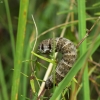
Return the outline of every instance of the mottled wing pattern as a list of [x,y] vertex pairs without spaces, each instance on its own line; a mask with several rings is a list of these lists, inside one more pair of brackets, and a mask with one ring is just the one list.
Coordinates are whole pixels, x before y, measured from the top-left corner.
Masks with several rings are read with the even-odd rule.
[[[54,45],[55,47],[55,51],[57,52],[61,52],[62,54],[62,58],[59,62],[56,68],[55,76],[55,80],[56,84],[55,85],[62,81],[62,80],[69,71],[73,65],[76,59],[77,55],[77,50],[74,44],[69,40],[65,38],[60,37],[58,38],[52,39],[48,39],[44,40],[40,43],[39,48],[38,48],[41,53],[46,53],[44,54],[51,53],[53,51]],[[54,78],[52,74],[46,81],[45,84],[45,89],[49,89],[53,87],[53,84]]]

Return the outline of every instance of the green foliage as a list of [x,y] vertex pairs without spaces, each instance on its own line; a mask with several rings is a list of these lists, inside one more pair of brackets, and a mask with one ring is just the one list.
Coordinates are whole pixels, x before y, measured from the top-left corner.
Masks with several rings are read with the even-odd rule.
[[[37,100],[38,92],[40,91],[42,82],[44,82],[45,73],[48,73],[48,67],[51,62],[54,66],[58,63],[61,55],[59,53],[55,62],[55,58],[54,52],[49,59],[49,55],[38,54],[37,49],[39,43],[44,39],[58,37],[62,36],[71,40],[74,44],[78,44],[86,34],[86,30],[90,28],[94,23],[100,13],[100,0],[72,0],[15,0],[0,0],[0,100]],[[74,100],[93,100],[91,99],[100,100],[99,94],[100,80],[99,81],[100,75],[98,66],[100,66],[99,61],[100,63],[100,46],[99,48],[100,42],[100,34],[99,36],[100,28],[99,20],[95,27],[91,31],[87,39],[82,43],[78,49],[78,55],[77,60],[72,68],[59,85],[54,88],[46,91],[44,95],[40,95],[41,100],[44,100],[50,98],[50,100],[69,100],[67,99]],[[36,27],[34,27],[34,23],[32,20],[32,16],[33,14],[38,30],[38,34],[37,41],[34,51],[32,51],[34,43],[36,39]],[[77,83],[71,81],[75,76]],[[53,72],[49,72],[55,74],[55,67],[53,67]]]
[[16,50],[14,60],[14,69],[13,80],[12,87],[11,100],[18,100],[18,91],[20,80],[20,75],[22,63],[23,53],[24,39],[25,32],[26,22],[27,17],[28,3],[29,1],[28,0],[24,0],[24,2],[22,1],[20,1],[20,9],[19,13],[18,28],[17,35]]

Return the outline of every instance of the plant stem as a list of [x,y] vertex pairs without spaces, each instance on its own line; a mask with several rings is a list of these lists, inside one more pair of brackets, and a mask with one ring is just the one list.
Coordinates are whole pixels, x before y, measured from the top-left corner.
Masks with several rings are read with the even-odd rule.
[[[79,25],[79,36],[80,40],[85,36],[86,32],[86,19],[85,4],[85,0],[78,0],[78,11]],[[88,68],[87,63],[85,69],[83,67],[81,70],[81,72],[83,68],[84,69],[84,72],[82,78],[82,84],[83,86],[80,92],[79,97],[81,100],[90,100],[90,96],[89,85],[88,70]],[[87,45],[85,40],[80,46],[79,48],[80,52],[80,55],[84,54],[84,51],[85,53],[87,49]],[[81,95],[83,95],[83,98],[81,98]]]
[[22,62],[23,52],[24,40],[26,27],[25,29],[26,26],[27,14],[29,0],[20,0],[20,7],[19,14],[18,27],[17,36],[16,49],[14,61],[14,67],[13,80],[12,89],[11,93],[12,91],[11,96],[11,100],[18,100],[18,91],[20,79],[20,75]]

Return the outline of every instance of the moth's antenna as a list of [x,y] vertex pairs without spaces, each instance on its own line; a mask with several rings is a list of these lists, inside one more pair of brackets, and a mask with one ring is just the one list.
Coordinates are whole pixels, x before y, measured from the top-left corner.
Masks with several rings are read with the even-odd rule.
[[79,47],[84,40],[88,37],[91,31],[98,22],[100,19],[100,17],[98,17],[98,18],[95,22],[90,29],[91,30],[88,30],[86,34],[82,40],[77,44],[76,48],[80,48]]

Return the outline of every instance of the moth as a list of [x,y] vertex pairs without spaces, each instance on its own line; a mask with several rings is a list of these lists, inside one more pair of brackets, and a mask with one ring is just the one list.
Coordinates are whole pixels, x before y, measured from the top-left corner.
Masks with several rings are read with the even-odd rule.
[[[55,72],[56,70],[55,75],[55,84],[56,82],[55,86],[56,85],[60,82],[62,81],[62,80],[72,67],[77,57],[77,51],[76,46],[72,43],[74,42],[72,42],[68,39],[61,37],[57,37],[59,38],[51,39],[47,39],[42,41],[39,45],[38,50],[42,53],[47,54],[53,52],[54,46],[55,48],[55,52],[59,52],[62,53],[62,58],[59,62],[57,66]],[[54,78],[52,74],[51,75],[46,81],[45,84],[45,89],[50,89],[54,86],[53,85]]]

